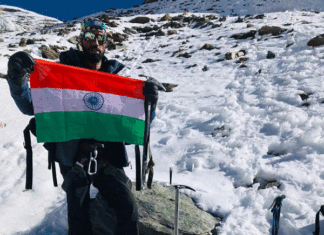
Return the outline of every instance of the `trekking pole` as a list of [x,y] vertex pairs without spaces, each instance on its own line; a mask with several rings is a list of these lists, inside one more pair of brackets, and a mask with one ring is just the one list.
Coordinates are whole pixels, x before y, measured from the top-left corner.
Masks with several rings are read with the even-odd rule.
[[179,212],[179,207],[180,193],[180,189],[189,189],[193,191],[195,191],[194,189],[188,186],[182,185],[173,185],[173,188],[174,186],[176,190],[175,203],[175,220],[174,231],[174,235],[178,235],[178,228]]
[[272,235],[278,235],[279,228],[280,212],[282,204],[282,200],[286,198],[285,194],[280,196],[277,196],[274,200],[272,204],[269,209],[269,210],[271,209],[272,214],[273,212],[273,222],[272,231]]
[[145,100],[144,106],[145,108],[145,127],[144,138],[143,151],[142,170],[142,178],[141,182],[142,186],[142,190],[146,189],[145,188],[146,178],[146,174],[148,162],[148,156],[150,132],[150,126],[151,110],[151,106],[150,102],[146,99]]

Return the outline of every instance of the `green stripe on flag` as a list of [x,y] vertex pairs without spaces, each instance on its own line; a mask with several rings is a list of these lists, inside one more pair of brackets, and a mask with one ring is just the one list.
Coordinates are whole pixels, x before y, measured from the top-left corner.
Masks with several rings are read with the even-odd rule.
[[61,112],[39,113],[35,115],[37,130],[37,142],[63,142],[75,139],[88,139],[93,138],[99,141],[108,141],[121,142],[123,141],[132,144],[143,145],[144,137],[145,121],[130,117],[85,111],[83,112]]

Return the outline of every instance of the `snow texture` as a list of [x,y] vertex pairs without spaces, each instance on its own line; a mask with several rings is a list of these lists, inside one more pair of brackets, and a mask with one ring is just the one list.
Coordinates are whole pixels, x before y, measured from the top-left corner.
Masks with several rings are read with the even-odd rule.
[[[151,37],[133,34],[125,43],[129,50],[114,50],[106,53],[107,58],[116,58],[127,65],[120,75],[140,79],[139,74],[151,76],[162,82],[179,84],[171,93],[160,93],[156,114],[151,131],[151,146],[156,164],[154,182],[169,184],[169,167],[173,168],[173,183],[188,185],[197,192],[184,191],[204,210],[222,217],[222,222],[217,231],[222,235],[258,235],[271,233],[272,215],[269,208],[274,198],[279,195],[287,195],[282,204],[279,235],[305,235],[314,232],[315,215],[324,201],[324,98],[324,47],[308,47],[307,42],[312,38],[323,33],[324,15],[324,3],[318,0],[310,2],[296,0],[278,1],[206,1],[161,1],[133,8],[134,12],[128,16],[122,16],[127,10],[111,10],[111,15],[121,14],[118,27],[108,29],[121,34],[125,27],[142,26],[128,22],[137,14],[146,15],[156,21],[147,24],[161,26],[164,22],[157,21],[167,13],[174,12],[171,16],[182,14],[185,6],[191,15],[203,16],[213,12],[218,17],[226,14],[227,20],[219,27],[195,28],[193,24],[177,30],[177,34],[171,36]],[[67,224],[65,194],[61,188],[53,188],[51,172],[47,170],[47,154],[43,147],[32,138],[34,157],[34,189],[25,193],[25,152],[22,133],[30,118],[19,111],[10,95],[8,83],[4,79],[0,81],[0,121],[6,123],[6,127],[0,130],[0,234],[6,235],[19,234],[67,234]],[[42,34],[37,27],[37,21],[42,28],[46,17],[21,9],[25,15],[33,15],[31,32],[36,33],[32,37],[46,39],[45,45],[75,46],[66,39],[79,34],[80,23],[75,24],[79,30],[60,37],[56,33]],[[267,35],[241,40],[230,38],[233,34],[260,29],[264,25],[278,26],[288,29],[278,37]],[[9,32],[0,36],[5,39],[0,45],[0,53],[4,55],[16,53],[6,46],[10,43],[18,44],[21,37],[15,32]],[[234,52],[245,49],[248,67],[242,68],[236,59],[219,61],[228,52]],[[265,19],[248,19],[253,26],[247,29],[247,22],[234,24],[240,11],[242,15],[265,13]],[[134,146],[127,146],[128,151],[133,167],[125,169],[128,176],[135,181]],[[29,49],[33,58],[40,58],[39,49],[40,44],[31,44],[20,50]],[[278,181],[281,187],[258,189],[263,181]],[[0,72],[6,74],[8,57],[0,56]],[[193,56],[189,58],[170,56],[181,48]],[[18,13],[12,12],[10,20],[19,26]],[[214,50],[199,50],[206,42],[215,46]],[[267,59],[268,50],[276,54],[275,59]],[[151,63],[141,63],[149,58],[161,60]],[[217,4],[217,9],[225,9],[222,13],[217,10],[206,11]],[[307,100],[300,99],[303,93],[310,94]],[[92,196],[97,192],[93,187]],[[211,20],[217,25],[219,20]],[[62,184],[62,176],[57,179]],[[21,27],[28,25],[22,22]]]

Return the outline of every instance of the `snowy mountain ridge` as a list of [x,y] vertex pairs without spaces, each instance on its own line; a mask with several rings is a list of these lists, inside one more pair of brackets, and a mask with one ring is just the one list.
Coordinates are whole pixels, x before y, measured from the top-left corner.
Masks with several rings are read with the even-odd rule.
[[[324,84],[323,80],[324,66],[324,48],[307,46],[309,40],[323,33],[324,13],[319,10],[323,6],[316,1],[317,11],[286,10],[245,17],[239,21],[237,16],[231,16],[231,8],[224,10],[228,14],[224,22],[221,14],[210,15],[203,10],[197,14],[188,9],[188,16],[183,16],[182,1],[170,1],[178,6],[179,12],[170,14],[180,28],[175,28],[161,19],[167,12],[158,14],[150,13],[145,15],[145,7],[152,9],[161,1],[132,8],[133,12],[140,8],[140,13],[117,10],[109,10],[93,14],[101,17],[105,14],[112,17],[117,26],[109,27],[109,31],[122,34],[127,38],[118,49],[107,51],[106,56],[124,63],[127,67],[119,75],[140,79],[139,74],[155,77],[158,81],[179,84],[172,93],[159,93],[159,101],[151,132],[151,145],[156,165],[154,169],[154,182],[168,184],[169,167],[173,167],[175,184],[184,184],[194,188],[196,192],[184,191],[203,209],[222,218],[222,223],[217,229],[220,235],[252,235],[271,234],[272,213],[268,210],[274,198],[279,195],[287,195],[282,207],[279,235],[304,235],[313,233],[315,215],[324,201]],[[41,144],[32,139],[34,155],[34,189],[24,193],[25,175],[25,152],[22,133],[30,118],[19,111],[10,95],[6,79],[0,79],[0,121],[7,125],[0,130],[0,234],[8,235],[63,234],[67,233],[65,194],[62,189],[53,187],[51,173],[47,168],[47,153]],[[35,58],[44,59],[40,50],[42,46],[76,47],[67,40],[79,34],[81,19],[66,23],[56,21],[52,28],[46,17],[14,7],[22,12],[6,12],[5,17],[21,27],[28,27],[28,20],[32,21],[32,28],[0,34],[0,73],[7,74],[8,57],[17,51],[26,50]],[[135,178],[134,146],[128,146],[127,151],[134,168],[124,169],[133,182]],[[265,26],[276,26],[282,29],[279,34],[261,33]],[[144,15],[152,20],[145,24],[129,22],[138,15]],[[34,16],[20,25],[19,14]],[[23,39],[35,39],[34,43],[18,46]],[[215,3],[224,3],[240,4],[231,1],[215,1]],[[244,39],[238,39],[242,34],[251,33]],[[142,32],[143,28],[154,28],[149,32]],[[58,175],[59,185],[64,180]],[[125,29],[131,29],[132,33],[125,33]],[[300,9],[306,5],[300,1]],[[172,9],[166,3],[165,9]],[[92,189],[92,197],[97,190]]]

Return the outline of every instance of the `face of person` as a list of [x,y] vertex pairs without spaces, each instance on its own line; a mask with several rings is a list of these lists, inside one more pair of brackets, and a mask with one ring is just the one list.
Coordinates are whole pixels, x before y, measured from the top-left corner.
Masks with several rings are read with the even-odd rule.
[[83,51],[86,57],[89,61],[97,63],[98,62],[103,58],[106,46],[106,44],[102,41],[98,40],[98,35],[105,36],[105,34],[101,31],[94,29],[89,29],[91,30],[87,32],[90,32],[96,35],[96,37],[87,39],[84,37],[83,37],[81,42],[82,44]]

